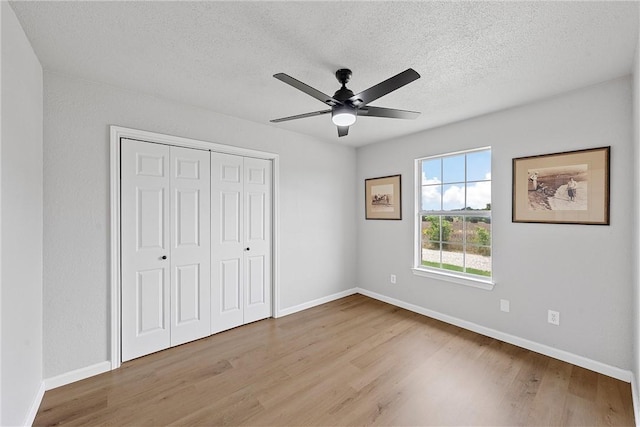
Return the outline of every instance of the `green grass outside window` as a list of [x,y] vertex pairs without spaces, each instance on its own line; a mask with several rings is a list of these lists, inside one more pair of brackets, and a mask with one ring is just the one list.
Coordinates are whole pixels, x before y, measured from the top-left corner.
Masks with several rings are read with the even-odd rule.
[[466,268],[466,272],[462,266],[460,266],[449,264],[441,264],[437,262],[426,261],[422,261],[422,265],[429,267],[444,269],[459,272],[464,272],[471,274],[479,275],[489,277],[491,277],[491,272],[472,268]]

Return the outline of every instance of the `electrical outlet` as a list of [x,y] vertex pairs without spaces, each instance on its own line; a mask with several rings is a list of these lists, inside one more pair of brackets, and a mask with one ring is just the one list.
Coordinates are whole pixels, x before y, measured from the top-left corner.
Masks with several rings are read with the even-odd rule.
[[503,299],[501,299],[500,302],[500,310],[504,312],[510,312],[510,304],[509,300]]
[[558,311],[548,310],[548,323],[554,324],[555,325],[559,325],[560,323],[560,314]]
[[392,284],[396,284],[397,278],[396,280],[396,276],[395,274],[391,274],[390,277],[390,283]]

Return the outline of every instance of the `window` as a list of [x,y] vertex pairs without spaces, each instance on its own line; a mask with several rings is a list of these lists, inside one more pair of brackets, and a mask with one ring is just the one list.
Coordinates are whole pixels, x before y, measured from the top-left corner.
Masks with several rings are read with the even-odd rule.
[[416,222],[417,239],[415,272],[432,272],[487,282],[491,281],[492,274],[491,239],[491,148],[480,149],[424,158],[416,160],[417,203]]

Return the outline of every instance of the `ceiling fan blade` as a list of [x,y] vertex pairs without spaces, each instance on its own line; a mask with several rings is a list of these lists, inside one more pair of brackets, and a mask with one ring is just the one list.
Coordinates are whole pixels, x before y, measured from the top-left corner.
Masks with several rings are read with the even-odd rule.
[[409,119],[413,119],[417,118],[420,114],[420,112],[411,111],[378,107],[370,106],[366,106],[358,109],[358,116],[382,117],[387,118]]
[[273,76],[277,79],[292,86],[297,89],[313,97],[330,106],[338,105],[342,105],[343,103],[326,94],[325,94],[314,88],[286,74],[282,73],[278,73]]
[[338,136],[340,137],[345,136],[347,135],[349,130],[349,126],[337,126],[338,130]]
[[277,119],[270,120],[270,122],[275,123],[292,120],[310,117],[331,113],[332,109],[327,109],[329,110],[324,110],[313,112],[296,115]]
[[421,76],[414,70],[410,68],[376,85],[357,94],[350,98],[350,101],[356,105],[363,105],[373,101],[387,94],[400,88],[401,87],[418,79]]

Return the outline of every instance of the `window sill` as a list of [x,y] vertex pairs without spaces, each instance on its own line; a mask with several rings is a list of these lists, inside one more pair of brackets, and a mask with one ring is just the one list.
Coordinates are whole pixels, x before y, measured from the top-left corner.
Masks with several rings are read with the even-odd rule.
[[446,272],[430,270],[425,268],[412,268],[413,274],[418,276],[432,278],[450,282],[466,286],[478,288],[486,290],[493,290],[495,283],[491,280],[486,280],[478,279]]

